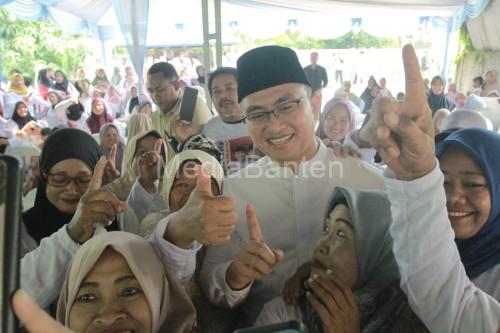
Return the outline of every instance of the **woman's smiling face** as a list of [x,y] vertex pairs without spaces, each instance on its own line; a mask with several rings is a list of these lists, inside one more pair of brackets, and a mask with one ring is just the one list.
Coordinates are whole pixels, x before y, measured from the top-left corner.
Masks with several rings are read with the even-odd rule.
[[487,222],[491,209],[491,196],[488,182],[479,166],[463,151],[457,148],[451,147],[440,157],[440,167],[445,177],[444,186],[446,194],[448,215],[457,239],[467,239],[477,234],[483,225]]
[[69,311],[69,328],[76,332],[94,333],[115,332],[151,333],[152,317],[149,304],[140,284],[131,270],[126,260],[122,255],[111,248],[107,248],[81,283],[74,303]]

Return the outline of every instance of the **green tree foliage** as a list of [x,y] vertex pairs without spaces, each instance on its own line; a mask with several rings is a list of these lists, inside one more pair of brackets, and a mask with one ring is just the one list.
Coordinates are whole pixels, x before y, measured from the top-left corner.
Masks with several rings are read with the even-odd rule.
[[266,39],[255,39],[255,46],[260,46],[272,44],[279,45],[285,47],[291,47],[301,49],[319,49],[324,48],[324,41],[307,36],[302,34],[298,31],[294,31],[287,29],[284,34],[274,37]]
[[236,36],[240,39],[240,43],[249,47],[253,47],[272,44],[300,49],[331,49],[368,48],[397,48],[401,46],[401,42],[397,39],[381,38],[371,35],[361,30],[360,32],[356,33],[352,31],[341,37],[334,39],[316,39],[312,37],[304,35],[298,31],[287,30],[284,34],[270,38],[264,39],[253,39],[250,37],[241,33],[237,33]]
[[85,40],[83,36],[73,36],[63,32],[50,21],[24,21],[16,18],[5,10],[0,8],[0,51],[2,55],[2,64],[4,76],[9,74],[11,70],[15,68],[19,70],[25,75],[35,77],[34,69],[36,65],[41,64],[49,66],[55,70],[60,69],[70,78],[74,75],[75,70],[81,66],[85,57],[91,53],[91,50],[85,46]]
[[461,62],[466,56],[470,55],[474,56],[476,63],[483,64],[485,55],[485,50],[480,50],[476,49],[472,43],[466,24],[464,22],[460,29],[459,34],[459,51],[455,59],[455,63]]
[[325,40],[325,48],[332,49],[339,49],[360,48],[364,49],[375,48],[397,48],[401,47],[400,43],[397,39],[382,38],[371,35],[362,30],[356,33],[351,31],[344,35],[338,38]]

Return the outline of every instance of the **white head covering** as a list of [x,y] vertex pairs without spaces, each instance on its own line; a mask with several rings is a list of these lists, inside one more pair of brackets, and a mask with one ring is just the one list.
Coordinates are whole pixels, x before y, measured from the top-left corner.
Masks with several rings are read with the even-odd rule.
[[474,94],[470,94],[467,98],[463,107],[458,107],[455,109],[456,111],[461,110],[468,110],[475,111],[483,109],[487,107],[487,105],[484,99]]
[[193,160],[199,161],[211,177],[215,179],[220,189],[222,189],[222,183],[224,176],[224,172],[222,167],[218,161],[211,155],[200,150],[191,150],[187,149],[174,156],[167,164],[164,172],[162,193],[165,205],[165,209],[159,212],[148,214],[141,223],[141,227],[140,234],[144,236],[149,235],[159,221],[171,213],[170,200],[170,194],[176,175],[180,168],[186,161]]
[[466,110],[458,110],[451,113],[445,120],[442,126],[441,131],[456,128],[479,128],[491,130],[494,128],[490,120],[485,117],[480,113],[476,111]]
[[135,136],[140,133],[152,130],[152,123],[151,118],[147,115],[143,113],[135,113],[128,119],[127,128],[127,136],[129,139]]

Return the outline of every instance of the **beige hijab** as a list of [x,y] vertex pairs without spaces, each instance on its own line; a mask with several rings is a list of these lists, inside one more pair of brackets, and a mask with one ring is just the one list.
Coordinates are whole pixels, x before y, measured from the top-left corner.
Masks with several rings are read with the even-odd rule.
[[499,95],[500,94],[500,90],[498,84],[498,72],[493,69],[486,72],[485,76],[489,73],[493,74],[495,78],[494,82],[489,83],[485,82],[482,88],[482,91],[481,96],[484,97],[494,97]]
[[169,273],[164,270],[163,265],[152,246],[144,239],[134,234],[123,232],[108,232],[94,237],[81,246],[74,256],[69,268],[58,303],[57,314],[57,320],[67,326],[69,322],[69,316],[81,284],[107,247],[111,247],[124,257],[143,290],[149,305],[152,317],[152,332],[193,332],[196,324],[196,316],[194,307],[184,290]]
[[174,156],[167,164],[164,172],[163,183],[163,188],[162,193],[165,205],[165,209],[159,212],[153,213],[146,216],[141,223],[141,227],[140,234],[144,236],[149,234],[160,220],[171,213],[170,202],[170,194],[175,178],[176,174],[181,166],[188,160],[198,160],[206,169],[208,174],[216,180],[220,190],[222,187],[222,183],[224,176],[223,168],[217,160],[212,156],[200,150],[186,150]]
[[136,113],[131,116],[128,120],[127,129],[127,135],[129,139],[132,138],[138,134],[148,131],[152,130],[152,122],[150,117],[143,113]]

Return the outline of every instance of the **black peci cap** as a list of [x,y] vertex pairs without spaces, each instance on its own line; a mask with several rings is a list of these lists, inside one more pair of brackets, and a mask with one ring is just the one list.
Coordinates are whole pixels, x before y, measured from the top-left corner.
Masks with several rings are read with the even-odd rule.
[[240,56],[237,62],[238,103],[240,102],[247,96],[253,93],[272,87],[288,83],[298,83],[310,86],[310,84],[295,52],[289,48],[277,46],[263,46],[251,50]]

